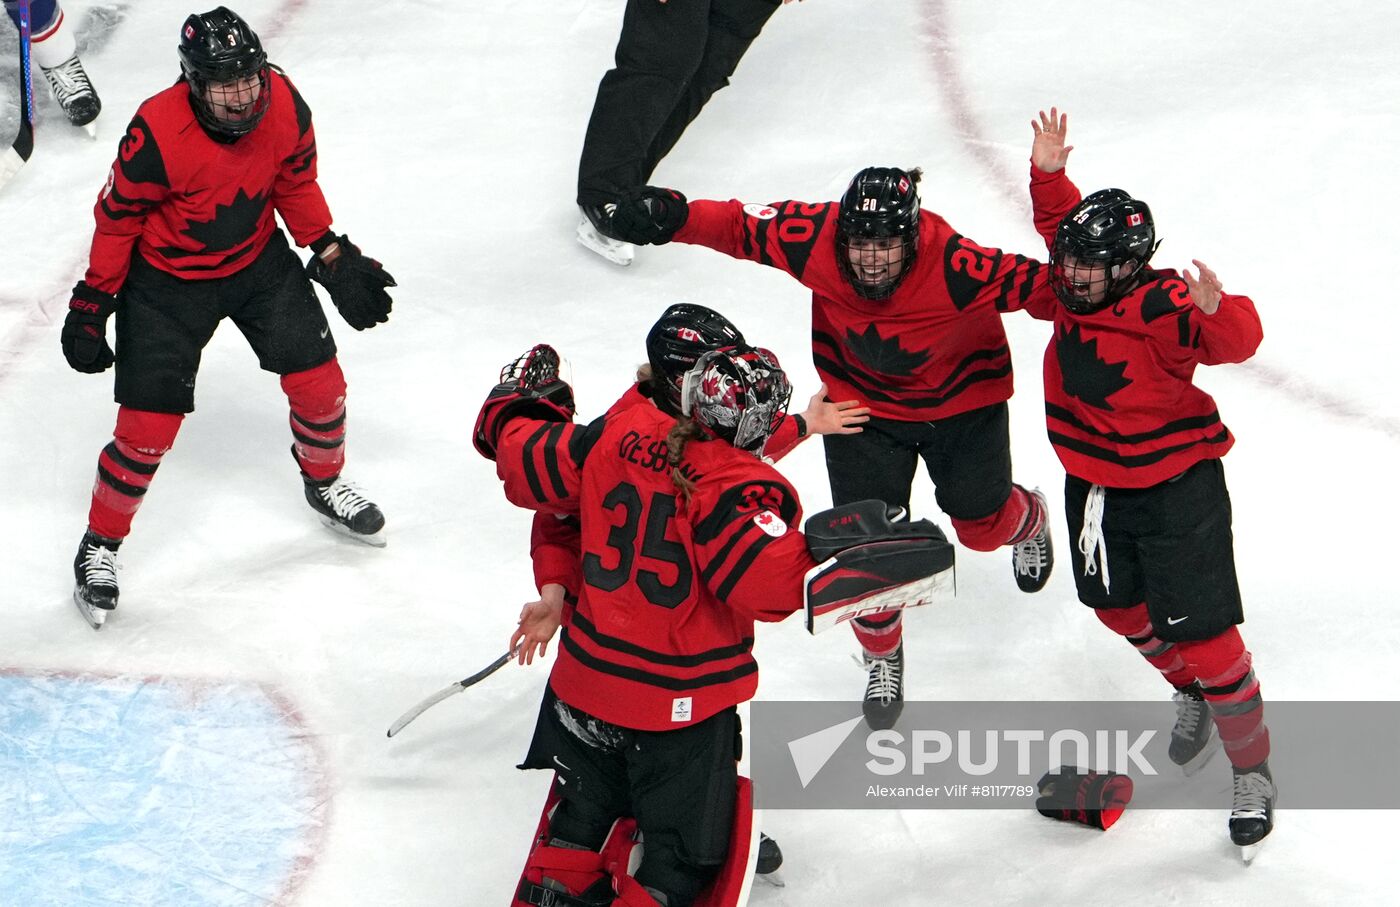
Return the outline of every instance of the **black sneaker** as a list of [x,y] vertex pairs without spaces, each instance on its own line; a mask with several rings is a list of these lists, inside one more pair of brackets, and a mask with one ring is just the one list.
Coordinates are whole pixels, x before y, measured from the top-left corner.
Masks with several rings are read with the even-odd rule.
[[1172,696],[1177,708],[1177,718],[1171,734],[1168,755],[1172,762],[1181,768],[1186,775],[1193,775],[1203,767],[1220,747],[1221,743],[1199,682],[1195,682],[1180,689]]
[[904,695],[903,684],[903,652],[902,642],[892,654],[876,657],[865,651],[863,663],[868,675],[868,680],[863,705],[863,711],[866,722],[873,730],[883,730],[892,728],[902,712]]
[[122,541],[99,536],[89,529],[83,537],[74,562],[75,584],[73,600],[85,620],[95,629],[99,629],[104,625],[107,613],[116,609],[119,591],[116,574],[116,555]]
[[1021,591],[1028,593],[1039,592],[1046,584],[1053,568],[1054,558],[1049,525],[1047,500],[1040,489],[1029,492],[1032,507],[1026,518],[1031,526],[1039,522],[1039,529],[1027,539],[1012,545],[1012,555],[1016,584]]
[[1228,823],[1232,842],[1239,846],[1248,848],[1257,844],[1270,834],[1273,824],[1273,809],[1277,795],[1267,761],[1251,769],[1234,768],[1233,787],[1233,809]]
[[383,532],[386,520],[379,508],[360,493],[354,486],[338,477],[317,481],[304,477],[305,493],[308,503],[321,517],[324,524],[336,531],[376,547],[383,547],[387,544]]

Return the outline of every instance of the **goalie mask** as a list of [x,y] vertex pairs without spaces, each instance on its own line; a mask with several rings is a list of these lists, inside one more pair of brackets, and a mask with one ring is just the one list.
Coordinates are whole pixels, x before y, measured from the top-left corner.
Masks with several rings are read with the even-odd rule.
[[648,359],[653,375],[653,399],[664,412],[674,416],[681,415],[682,379],[704,353],[721,348],[745,347],[745,341],[739,330],[724,316],[702,305],[682,303],[669,306],[647,334],[646,343]]
[[1082,315],[1092,314],[1115,303],[1139,284],[1142,273],[1156,248],[1155,228],[1149,207],[1120,189],[1103,189],[1084,198],[1058,225],[1052,249],[1050,283],[1061,304],[1070,312]]
[[207,131],[231,139],[250,133],[266,113],[271,99],[266,56],[258,37],[240,16],[223,6],[208,12],[189,16],[182,28],[178,52],[183,74],[190,86],[190,100],[197,119]]
[[743,347],[715,350],[703,354],[685,375],[682,390],[682,403],[685,413],[695,420],[707,435],[725,440],[735,447],[761,458],[767,441],[781,423],[785,415],[791,394],[789,382],[775,355],[764,349]]
[[871,167],[858,172],[840,201],[835,245],[838,264],[842,273],[858,295],[869,300],[883,300],[891,297],[914,264],[918,246],[920,207],[917,185],[921,173],[918,169],[908,172],[898,168]]

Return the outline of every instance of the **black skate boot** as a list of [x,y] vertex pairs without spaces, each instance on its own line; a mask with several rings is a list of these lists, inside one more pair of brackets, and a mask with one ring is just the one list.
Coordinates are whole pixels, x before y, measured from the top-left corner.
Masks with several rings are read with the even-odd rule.
[[116,575],[116,557],[121,541],[102,537],[88,530],[83,537],[74,562],[75,584],[73,599],[76,606],[87,622],[95,629],[101,629],[109,612],[116,609],[119,591]]
[[1221,743],[1199,682],[1194,682],[1188,686],[1180,688],[1172,697],[1176,704],[1177,714],[1169,745],[1169,758],[1188,776],[1193,775],[1203,767],[1220,747]]
[[1232,843],[1242,848],[1241,855],[1246,863],[1253,859],[1255,849],[1271,832],[1273,825],[1273,809],[1278,796],[1267,762],[1250,769],[1233,768],[1233,808],[1228,822]]
[[321,517],[323,523],[330,528],[357,540],[376,547],[383,547],[387,544],[383,531],[385,519],[378,507],[366,498],[353,486],[338,476],[324,480],[313,480],[303,475],[306,499],[310,505]]
[[902,712],[904,695],[903,686],[903,652],[902,643],[889,655],[877,657],[865,651],[863,664],[869,675],[863,706],[863,711],[866,722],[872,730],[884,730],[892,728]]
[[91,134],[95,135],[95,128],[90,125],[100,113],[101,103],[79,58],[76,53],[65,61],[53,67],[40,67],[51,88],[56,99],[73,126],[83,127]]
[[1038,489],[1029,492],[1032,502],[1028,520],[1040,520],[1040,529],[1028,538],[1012,546],[1012,557],[1016,583],[1021,592],[1032,593],[1040,591],[1047,583],[1054,564],[1053,549],[1050,534],[1047,502],[1043,493]]
[[777,871],[782,866],[783,856],[780,848],[774,839],[764,833],[760,833],[759,849],[756,861],[755,873],[759,875],[767,875]]

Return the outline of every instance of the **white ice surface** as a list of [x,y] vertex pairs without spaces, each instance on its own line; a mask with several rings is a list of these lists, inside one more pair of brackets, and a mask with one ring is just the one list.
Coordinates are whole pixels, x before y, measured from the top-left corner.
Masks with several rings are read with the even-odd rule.
[[[86,61],[105,103],[97,143],[61,123],[43,88],[35,157],[0,198],[0,472],[0,668],[106,677],[199,677],[262,684],[296,705],[324,755],[327,793],[319,857],[286,885],[282,903],[322,905],[506,905],[547,780],[512,768],[524,751],[547,668],[509,669],[431,711],[392,742],[383,731],[412,702],[498,656],[530,588],[526,514],[510,509],[467,439],[476,408],[502,363],[537,340],[553,342],[571,359],[581,412],[597,413],[622,391],[642,353],[642,334],[665,304],[688,299],[721,309],[791,366],[803,400],[813,389],[806,292],[784,275],[692,247],[643,249],[627,272],[607,265],[575,244],[572,200],[579,143],[620,23],[622,0],[504,3],[243,0],[238,5],[315,110],[322,182],[339,227],[398,277],[393,320],[364,334],[332,321],[351,388],[349,476],[375,495],[389,517],[389,547],[373,551],[325,532],[305,505],[289,455],[284,398],[230,327],[205,352],[196,403],[122,550],[122,607],[98,634],[69,605],[71,557],[82,531],[95,459],[114,421],[109,378],[79,375],[64,366],[57,340],[69,288],[84,272],[94,202],[130,112],[175,77],[180,3],[131,3],[112,38]],[[1258,304],[1267,338],[1252,363],[1198,372],[1240,442],[1227,459],[1249,642],[1266,698],[1400,699],[1391,574],[1400,411],[1394,402],[1400,117],[1400,5],[1353,0],[1144,3],[812,0],[784,7],[654,178],[696,197],[828,200],[865,164],[924,166],[923,200],[977,242],[1038,254],[1025,188],[1031,116],[1054,103],[1071,112],[1071,174],[1085,188],[1116,184],[1151,202],[1163,241],[1156,263],[1180,267],[1199,257]],[[1285,811],[1261,856],[1246,870],[1227,844],[1224,803],[1218,812],[1131,812],[1105,835],[1015,812],[785,812],[764,819],[787,853],[786,889],[757,888],[760,907],[860,904],[1374,904],[1390,901],[1391,813]],[[957,604],[910,614],[907,631],[911,699],[1158,699],[1162,681],[1076,601],[1066,559],[1038,597],[1016,593],[1006,554],[961,552]],[[762,699],[846,699],[863,684],[843,631],[809,639],[796,620],[759,629]],[[1062,559],[1067,551],[1058,494],[1062,473],[1044,435],[1038,372],[1047,329],[1020,316],[1007,319],[1019,378],[1012,427],[1017,480],[1048,490]],[[24,841],[53,835],[56,819],[0,804],[1,877],[24,870]],[[812,512],[828,504],[820,447],[810,443],[784,463]],[[131,904],[121,891],[76,901],[55,887],[52,905]],[[928,480],[919,478],[914,509],[936,516]],[[190,822],[220,823],[219,810],[199,810]]]

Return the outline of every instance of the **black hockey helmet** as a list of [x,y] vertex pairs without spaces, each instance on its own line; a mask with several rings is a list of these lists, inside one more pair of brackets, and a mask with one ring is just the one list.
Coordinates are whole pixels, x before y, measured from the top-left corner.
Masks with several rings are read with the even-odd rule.
[[646,340],[647,357],[652,371],[653,399],[663,411],[675,416],[681,413],[681,388],[683,376],[705,352],[724,347],[739,347],[745,344],[742,334],[727,318],[704,305],[682,303],[669,306],[648,333]]
[[[1153,220],[1149,207],[1119,188],[1098,190],[1086,197],[1062,219],[1057,229],[1051,255],[1051,285],[1062,304],[1074,314],[1087,314],[1100,310],[1119,300],[1136,286],[1157,245]],[[1073,258],[1078,265],[1105,270],[1102,280],[1073,280],[1066,267],[1068,258]]]
[[[183,73],[191,88],[191,103],[198,120],[209,131],[228,137],[237,137],[251,132],[266,112],[271,100],[267,70],[267,56],[257,35],[239,15],[222,6],[209,12],[189,15],[183,26],[178,52]],[[244,79],[257,79],[257,92],[245,92],[246,104],[234,105],[234,97],[216,104],[211,99],[209,87]]]
[[[919,229],[920,205],[917,187],[922,172],[918,169],[911,171],[889,167],[868,167],[856,174],[840,201],[836,237],[836,253],[839,267],[857,294],[866,299],[883,300],[891,296],[912,267],[917,252]],[[902,251],[899,268],[891,277],[888,273],[888,250],[882,258],[878,250],[872,265],[873,274],[861,273],[851,262],[851,240],[875,240],[899,237]]]
[[791,395],[791,386],[775,355],[766,349],[740,347],[711,350],[701,356],[683,378],[682,405],[685,413],[697,422],[706,435],[725,440],[735,447],[761,458],[768,438],[775,432],[785,416]]

